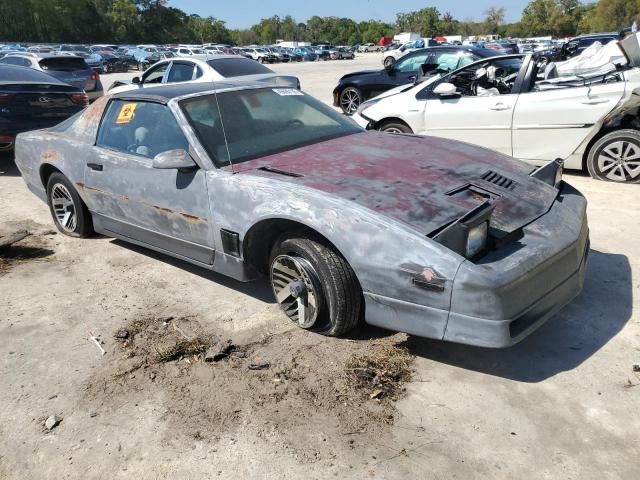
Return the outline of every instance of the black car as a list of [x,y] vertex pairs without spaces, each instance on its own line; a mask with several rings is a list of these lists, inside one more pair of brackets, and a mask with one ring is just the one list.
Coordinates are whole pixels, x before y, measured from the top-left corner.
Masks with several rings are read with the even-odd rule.
[[420,67],[424,65],[421,72],[431,75],[460,68],[465,65],[486,57],[498,55],[500,53],[490,49],[461,46],[447,46],[445,47],[431,47],[413,51],[401,57],[393,64],[381,70],[364,71],[356,72],[343,76],[339,81],[333,92],[334,100],[334,106],[340,107],[345,114],[350,115],[356,112],[361,103],[390,89],[398,86],[416,81],[418,78]]
[[63,121],[86,107],[89,103],[89,98],[82,88],[69,85],[47,74],[33,68],[9,65],[0,65],[0,150],[12,150],[16,134],[28,131],[51,127]]
[[624,37],[622,33],[614,32],[607,32],[609,33],[604,33],[581,35],[576,37],[562,45],[561,50],[561,54],[564,59],[570,58],[579,55],[587,48],[596,42],[600,42],[603,46],[614,40],[620,40]]

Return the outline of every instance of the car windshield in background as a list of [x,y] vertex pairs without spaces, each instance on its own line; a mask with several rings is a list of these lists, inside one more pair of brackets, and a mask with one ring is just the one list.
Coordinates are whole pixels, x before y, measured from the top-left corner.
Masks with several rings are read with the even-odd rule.
[[233,59],[225,58],[223,59],[216,59],[208,60],[207,63],[210,66],[223,77],[234,77],[258,74],[270,74],[274,72],[263,65],[253,60],[244,58],[235,58]]
[[180,105],[203,145],[217,166],[235,164],[276,153],[293,149],[327,140],[361,132],[362,130],[352,122],[317,100],[295,89],[279,88],[265,88],[263,89],[250,89],[207,95],[183,100]]
[[79,57],[64,57],[56,57],[44,58],[39,61],[40,67],[45,70],[67,71],[84,70],[89,68],[84,59]]

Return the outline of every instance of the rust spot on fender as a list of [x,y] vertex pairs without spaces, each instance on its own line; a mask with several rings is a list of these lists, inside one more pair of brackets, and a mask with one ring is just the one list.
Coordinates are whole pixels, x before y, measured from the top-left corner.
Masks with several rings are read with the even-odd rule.
[[55,161],[59,160],[59,152],[58,152],[54,150],[46,150],[41,156],[41,160],[46,161]]
[[185,218],[185,220],[191,223],[207,222],[206,221],[206,220],[196,216],[184,213],[180,213],[181,216]]
[[153,205],[153,208],[159,211],[168,213],[172,214],[175,213],[174,211],[168,208],[164,207],[157,206]]
[[104,195],[110,196],[116,198],[123,199],[121,200],[128,201],[129,197],[122,195],[120,195],[109,192],[96,188],[88,186],[83,183],[79,182],[74,183],[79,189],[84,190],[94,191]]

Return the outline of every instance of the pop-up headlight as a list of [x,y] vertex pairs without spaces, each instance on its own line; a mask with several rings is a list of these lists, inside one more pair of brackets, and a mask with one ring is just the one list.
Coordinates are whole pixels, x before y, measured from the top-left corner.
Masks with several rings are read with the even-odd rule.
[[482,204],[436,234],[433,239],[453,251],[467,258],[471,258],[475,257],[485,250],[487,245],[490,218],[494,207],[487,201]]
[[542,166],[535,170],[531,175],[531,176],[557,188],[559,188],[562,180],[564,160],[559,158]]

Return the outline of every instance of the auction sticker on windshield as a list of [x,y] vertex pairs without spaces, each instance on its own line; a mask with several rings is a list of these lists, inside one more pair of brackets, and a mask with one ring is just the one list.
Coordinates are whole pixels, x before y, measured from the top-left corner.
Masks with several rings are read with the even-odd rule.
[[127,103],[122,106],[117,118],[116,119],[116,124],[126,124],[130,123],[133,118],[134,114],[137,104],[133,103]]
[[274,92],[282,96],[303,95],[304,95],[302,92],[296,89],[290,88],[282,88],[280,89],[272,89]]

